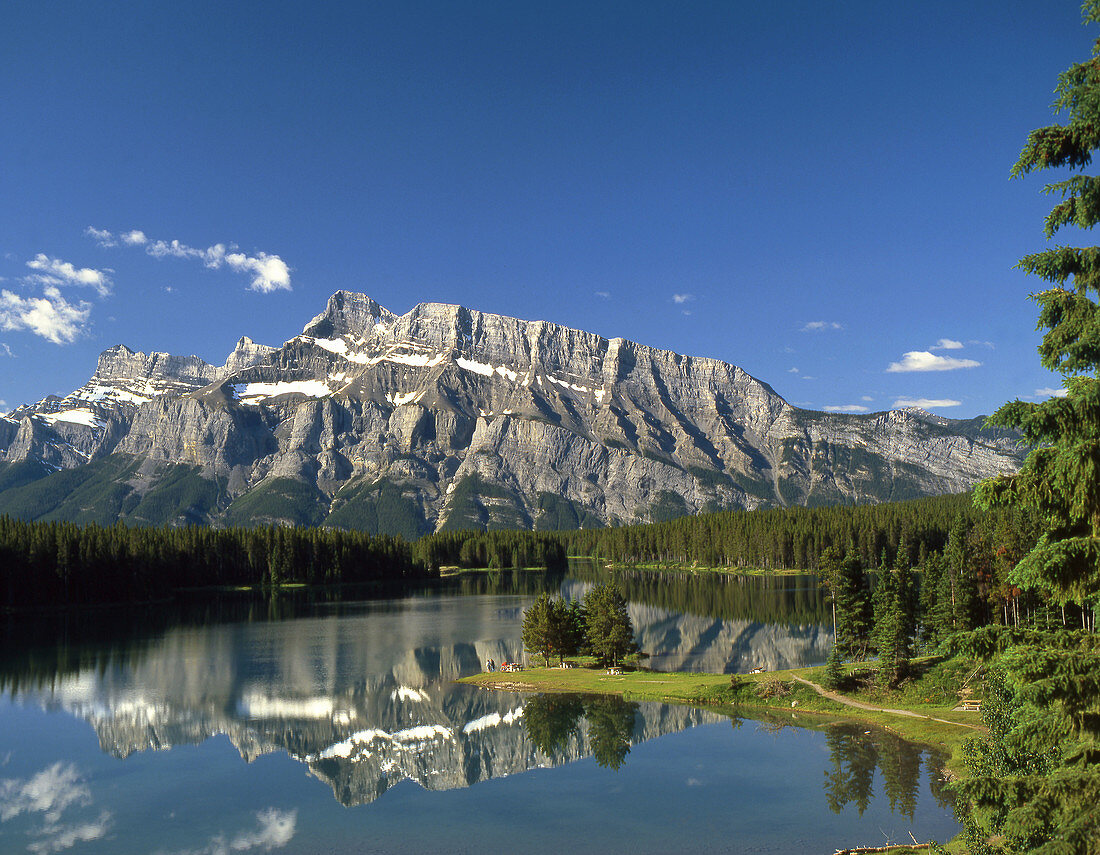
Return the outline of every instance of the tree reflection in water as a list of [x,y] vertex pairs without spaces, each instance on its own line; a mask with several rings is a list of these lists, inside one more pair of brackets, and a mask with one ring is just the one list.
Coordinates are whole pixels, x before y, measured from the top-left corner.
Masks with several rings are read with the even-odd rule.
[[620,768],[629,752],[635,726],[635,715],[638,705],[614,696],[594,696],[585,701],[585,715],[588,721],[591,745],[596,761],[600,766],[616,770]]
[[[923,772],[927,773],[931,795],[939,806],[946,809],[954,807],[942,773],[946,755],[931,748],[907,741],[881,729],[865,730],[863,725],[843,723],[824,728],[825,740],[830,752],[831,768],[824,770],[824,789],[829,808],[838,815],[851,803],[862,816],[874,799],[876,769],[881,777],[882,789],[892,811],[913,821]],[[557,694],[546,694],[530,697],[524,705],[523,720],[527,737],[536,750],[553,760],[562,760],[587,742],[587,750],[602,767],[618,770],[627,758],[635,731],[637,704],[614,696]],[[760,728],[779,731],[793,724],[767,719],[758,723]],[[733,716],[731,723],[735,729],[741,727],[742,719]]]
[[523,719],[528,739],[537,750],[553,759],[563,759],[572,738],[582,738],[581,717],[585,718],[589,750],[601,767],[617,770],[623,765],[630,749],[635,730],[637,704],[615,696],[548,694],[529,698],[524,706]]
[[565,694],[537,695],[527,700],[523,708],[523,721],[528,739],[537,750],[553,760],[564,759],[570,739],[579,734],[578,720],[584,711],[581,696]]
[[893,811],[913,820],[921,778],[922,759],[925,760],[931,795],[941,807],[950,808],[953,802],[944,791],[945,783],[941,772],[946,755],[931,749],[909,742],[882,730],[865,731],[860,725],[840,724],[826,728],[826,741],[831,753],[832,768],[825,771],[825,792],[830,809],[838,814],[849,804],[854,804],[861,816],[871,802],[876,768],[881,772],[884,793]]

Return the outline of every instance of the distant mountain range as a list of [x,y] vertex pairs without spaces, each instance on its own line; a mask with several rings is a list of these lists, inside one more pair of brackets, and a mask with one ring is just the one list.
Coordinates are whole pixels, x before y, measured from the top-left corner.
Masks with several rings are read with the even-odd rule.
[[412,536],[447,528],[561,529],[659,520],[719,509],[877,502],[964,491],[980,478],[1015,470],[1023,459],[1014,435],[982,428],[982,419],[951,421],[914,408],[863,415],[821,413],[797,408],[739,368],[713,359],[686,356],[543,322],[519,320],[451,305],[425,303],[398,317],[363,294],[339,291],[300,334],[276,349],[242,338],[221,367],[192,356],[134,352],[120,344],[102,353],[90,382],[63,398],[51,396],[0,417],[0,512],[27,519],[129,524],[320,525]]

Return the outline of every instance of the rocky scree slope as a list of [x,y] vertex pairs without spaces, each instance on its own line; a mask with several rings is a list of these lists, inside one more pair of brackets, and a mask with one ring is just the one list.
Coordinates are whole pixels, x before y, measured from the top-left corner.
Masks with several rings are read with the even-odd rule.
[[399,317],[364,295],[340,290],[300,334],[276,349],[242,338],[221,367],[196,358],[134,352],[120,345],[105,351],[90,382],[64,398],[51,397],[0,417],[0,511],[26,518],[149,524],[320,524],[413,536],[443,528],[564,528],[660,520],[695,512],[732,508],[886,501],[967,490],[976,480],[1019,467],[1015,436],[981,429],[979,421],[948,420],[914,409],[863,415],[828,414],[798,409],[739,368],[713,359],[686,356],[543,322],[521,320],[428,302]]

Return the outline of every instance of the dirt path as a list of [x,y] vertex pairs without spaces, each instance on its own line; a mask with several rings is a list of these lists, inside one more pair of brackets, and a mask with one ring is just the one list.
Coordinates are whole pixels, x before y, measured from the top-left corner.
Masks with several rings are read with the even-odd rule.
[[793,679],[810,687],[820,695],[841,704],[864,710],[931,720],[937,722],[971,729],[980,732],[986,732],[984,727],[929,716],[908,710],[885,708],[875,706],[851,699],[845,696],[827,690],[821,686],[797,675],[792,675]]

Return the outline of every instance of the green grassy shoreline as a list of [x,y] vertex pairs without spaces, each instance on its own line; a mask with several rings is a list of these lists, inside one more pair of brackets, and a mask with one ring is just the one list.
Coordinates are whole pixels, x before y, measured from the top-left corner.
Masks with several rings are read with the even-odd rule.
[[[902,692],[858,691],[845,694],[850,700],[911,714],[854,708],[819,695],[814,689],[796,681],[796,676],[821,685],[825,668],[801,668],[747,675],[735,675],[702,673],[630,671],[618,675],[586,667],[560,668],[533,667],[517,673],[483,673],[463,678],[459,682],[496,690],[520,692],[554,692],[616,695],[630,701],[653,701],[701,707],[737,716],[738,711],[780,713],[809,721],[856,721],[887,729],[905,739],[938,748],[951,756],[946,768],[955,776],[963,774],[961,751],[965,739],[982,732],[979,713],[953,711],[956,699],[931,698],[919,679]],[[768,688],[781,692],[770,697],[762,697]]]
[[[604,562],[600,564],[601,569],[613,571],[640,571],[656,573],[689,574],[717,574],[747,576],[795,576],[816,574],[816,570],[805,568],[766,568],[743,566],[717,565],[713,566],[694,563],[672,562],[646,562],[630,563]],[[599,560],[589,556],[570,556],[571,559],[590,561]]]
[[[669,562],[644,562],[634,563],[605,561],[591,555],[568,555],[569,561],[590,563],[598,569],[605,571],[640,571],[658,574],[707,574],[749,576],[796,576],[817,574],[815,570],[806,568],[781,568],[737,567],[724,565],[712,566],[693,563]],[[481,567],[463,567],[456,565],[444,565],[439,568],[439,575],[443,577],[470,574],[484,574],[517,571],[534,571],[545,572],[547,568],[534,566],[528,567],[499,568]]]

